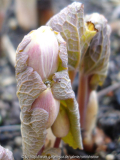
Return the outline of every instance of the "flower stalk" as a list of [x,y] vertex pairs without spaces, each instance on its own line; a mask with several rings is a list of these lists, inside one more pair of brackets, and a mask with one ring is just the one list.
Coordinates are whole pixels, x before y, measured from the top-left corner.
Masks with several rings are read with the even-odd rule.
[[60,142],[61,142],[61,138],[56,138],[55,145],[54,143],[54,148],[59,148]]
[[85,117],[87,116],[86,114],[87,106],[89,99],[90,91],[91,93],[89,82],[89,77],[83,74],[79,74],[79,79],[78,94],[78,98],[77,96],[79,106],[79,110],[81,119],[80,118],[81,127],[84,131]]

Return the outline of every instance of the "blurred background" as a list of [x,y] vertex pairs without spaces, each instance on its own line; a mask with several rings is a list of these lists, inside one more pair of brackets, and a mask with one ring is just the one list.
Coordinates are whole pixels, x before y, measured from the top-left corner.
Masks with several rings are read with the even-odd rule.
[[[51,17],[69,4],[75,1],[71,0],[0,0],[0,144],[4,147],[10,149],[13,153],[15,160],[21,160],[22,150],[22,146],[20,128],[20,109],[18,100],[16,94],[16,86],[15,71],[14,67],[15,63],[15,52],[19,43],[20,43],[24,36],[32,30],[46,24],[50,17]],[[84,4],[84,13],[89,14],[95,12],[101,13],[107,18],[110,25],[112,29],[111,40],[111,53],[109,65],[108,75],[105,82],[103,86],[98,88],[97,92],[99,105],[99,110],[97,118],[98,138],[98,147],[91,153],[85,151],[71,150],[73,149],[65,145],[65,154],[72,155],[78,154],[87,155],[98,155],[100,160],[120,160],[120,0],[81,0],[79,1],[75,0]],[[77,90],[77,75],[73,84],[73,88],[76,93]]]

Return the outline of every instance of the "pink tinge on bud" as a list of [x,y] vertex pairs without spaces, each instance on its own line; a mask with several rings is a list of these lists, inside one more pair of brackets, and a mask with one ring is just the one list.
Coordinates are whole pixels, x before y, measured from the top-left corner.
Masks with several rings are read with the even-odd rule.
[[0,144],[0,160],[14,160],[12,152],[10,150],[3,148]]
[[51,127],[54,122],[55,121],[57,117],[59,112],[60,102],[60,101],[55,99],[53,96],[50,88],[49,88],[42,93],[40,95],[33,103],[31,109],[40,108],[46,110],[49,114],[49,116],[46,128],[47,128]]
[[58,67],[58,52],[59,48],[57,39],[55,34],[50,27],[43,26],[43,27],[38,28],[38,29],[31,32],[30,31],[31,41],[24,50],[28,55],[28,66],[32,67],[34,70],[38,72],[38,73],[41,77],[43,81],[47,79],[53,74],[57,71]]

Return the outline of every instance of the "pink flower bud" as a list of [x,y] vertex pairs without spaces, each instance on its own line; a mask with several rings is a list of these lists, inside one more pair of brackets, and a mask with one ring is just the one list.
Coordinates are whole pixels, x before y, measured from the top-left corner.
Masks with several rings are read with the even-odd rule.
[[31,32],[30,33],[31,42],[30,42],[24,50],[28,55],[28,66],[32,67],[41,77],[43,81],[48,78],[57,71],[58,67],[58,51],[59,47],[58,46],[58,42],[54,31],[49,27],[44,26],[39,28],[38,29]]
[[48,88],[48,89],[41,93],[39,97],[34,101],[31,109],[40,108],[45,110],[49,113],[49,117],[48,119],[46,128],[47,128],[51,127],[55,120],[57,116],[59,111],[60,101],[55,99],[53,96],[50,88]]

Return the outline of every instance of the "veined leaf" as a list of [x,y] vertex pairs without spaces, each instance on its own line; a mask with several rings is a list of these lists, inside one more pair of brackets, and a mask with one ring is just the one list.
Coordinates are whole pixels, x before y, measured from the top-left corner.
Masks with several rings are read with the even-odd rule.
[[77,101],[75,100],[75,96],[71,86],[71,82],[69,78],[67,70],[59,72],[58,72],[54,74],[53,79],[54,83],[52,87],[53,96],[57,99],[61,100],[61,109],[64,109],[68,116],[70,123],[70,130],[68,134],[64,137],[62,138],[64,142],[68,144],[72,147],[76,149],[77,148],[83,149],[82,148],[81,132],[80,129],[80,119],[79,114]]
[[[58,114],[59,110],[60,100],[66,100],[65,103],[68,107],[67,99],[73,99],[68,110],[69,114],[74,120],[75,123],[74,126],[72,120],[69,121],[72,127],[70,130],[72,136],[71,137],[76,144],[70,143],[73,148],[82,148],[81,135],[80,130],[78,110],[77,102],[75,100],[75,96],[71,86],[71,82],[68,75],[68,69],[67,65],[68,61],[66,43],[58,32],[54,31],[49,27],[45,26],[31,32],[26,36],[24,38],[18,47],[16,54],[16,68],[17,90],[17,96],[18,96],[21,109],[20,120],[21,118],[21,128],[23,144],[23,154],[29,157],[29,155],[33,156],[37,155],[42,148],[45,142],[46,136],[46,131],[47,127],[51,127],[55,120]],[[50,43],[46,42],[48,35]],[[49,74],[49,68],[52,71]],[[69,144],[68,137],[66,141]],[[50,54],[51,56],[49,60]]]
[[[89,26],[86,22],[85,24],[84,15],[84,8],[83,4],[76,2],[73,3],[62,10],[48,21],[47,25],[51,26],[51,28],[61,33],[61,34],[63,38],[67,43],[68,60],[68,64],[69,70],[73,70],[77,68],[88,47],[91,40],[95,35],[97,31],[94,27],[91,28],[89,23]],[[94,25],[91,22],[91,24],[93,27]]]
[[96,13],[86,16],[86,22],[92,22],[98,30],[98,32],[94,38],[93,38],[87,51],[82,62],[82,64],[80,67],[80,72],[81,70],[84,74],[91,75],[92,77],[90,83],[92,89],[93,87],[93,89],[98,85],[102,85],[104,81],[107,74],[108,64],[110,53],[110,34],[111,30],[109,25],[107,24],[107,20],[101,15],[97,13]]
[[17,76],[17,84],[18,82],[17,89],[17,94],[19,99],[21,110],[20,118],[21,120],[21,128],[22,138],[23,150],[23,154],[28,156],[30,155],[34,155],[34,156],[39,152],[40,148],[44,145],[46,136],[46,125],[48,118],[48,112],[43,109],[37,108],[33,110],[31,110],[31,108],[32,104],[42,91],[43,92],[47,88],[45,84],[42,81],[40,77],[37,72],[33,71],[34,70],[30,67],[27,67],[27,69],[21,73],[20,72]]

